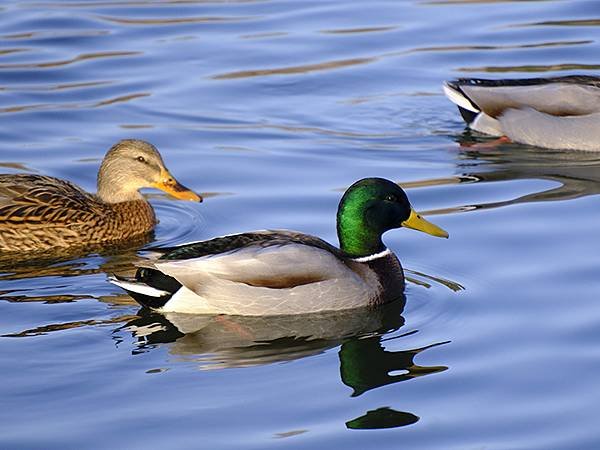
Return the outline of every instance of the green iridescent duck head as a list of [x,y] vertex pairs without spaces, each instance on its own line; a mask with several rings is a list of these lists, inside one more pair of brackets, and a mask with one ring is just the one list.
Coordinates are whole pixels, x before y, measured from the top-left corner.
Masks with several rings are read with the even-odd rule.
[[347,189],[340,202],[337,214],[337,231],[341,250],[353,257],[361,257],[371,255],[385,250],[385,246],[381,240],[382,234],[391,229],[403,227],[415,229],[435,236],[447,238],[449,233],[424,219],[413,210],[405,192],[397,184],[382,178],[365,178],[356,182]]

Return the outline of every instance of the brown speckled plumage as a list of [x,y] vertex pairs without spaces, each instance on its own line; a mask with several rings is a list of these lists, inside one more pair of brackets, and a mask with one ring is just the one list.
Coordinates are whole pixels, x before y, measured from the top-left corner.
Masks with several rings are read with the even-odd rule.
[[[167,171],[158,152],[152,145],[142,141],[127,140],[118,142],[107,154],[99,174],[99,184],[108,182],[110,189],[104,189],[103,197],[88,193],[68,181],[46,176],[25,174],[0,174],[0,253],[15,252],[44,252],[72,247],[82,247],[138,239],[150,233],[156,224],[155,214],[150,204],[136,191],[140,188],[154,186],[172,193],[184,192],[181,198],[200,199],[197,195],[177,183]],[[111,173],[105,174],[107,166],[112,168]],[[113,180],[126,180],[122,184]]]
[[63,248],[77,245],[119,241],[142,236],[151,232],[156,222],[152,207],[143,199],[117,203],[106,203],[94,195],[85,192],[70,182],[46,176],[20,175],[0,175],[0,249],[6,251],[44,251],[59,247]]

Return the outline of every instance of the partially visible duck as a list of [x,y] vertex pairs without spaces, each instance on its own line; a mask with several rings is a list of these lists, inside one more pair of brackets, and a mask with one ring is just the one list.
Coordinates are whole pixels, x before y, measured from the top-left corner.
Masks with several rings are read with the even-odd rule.
[[546,148],[600,151],[600,77],[590,76],[564,76],[549,78],[514,79],[489,80],[464,78],[445,82],[443,89],[448,98],[457,105],[462,116],[472,130],[495,136],[505,136],[515,142]]
[[0,252],[50,251],[63,248],[117,242],[140,237],[152,231],[156,223],[154,211],[138,190],[142,188],[151,187],[161,189],[177,198],[201,202],[202,198],[177,182],[167,169],[157,149],[149,142],[128,139],[118,142],[107,153],[99,169],[97,184],[97,194],[90,194],[68,181],[46,176],[27,174],[0,174]]
[[209,314],[221,313],[235,315],[287,315],[346,309],[386,303],[402,296],[405,282],[401,265],[396,255],[382,243],[382,234],[391,229],[402,227],[412,228],[440,237],[449,237],[445,231],[425,220],[413,210],[405,193],[396,183],[380,178],[367,178],[354,183],[343,195],[337,211],[337,231],[340,249],[317,237],[287,230],[261,231],[225,236],[168,249],[159,259],[145,263],[137,271],[135,278],[111,277],[110,281],[124,289],[141,304],[162,312]]

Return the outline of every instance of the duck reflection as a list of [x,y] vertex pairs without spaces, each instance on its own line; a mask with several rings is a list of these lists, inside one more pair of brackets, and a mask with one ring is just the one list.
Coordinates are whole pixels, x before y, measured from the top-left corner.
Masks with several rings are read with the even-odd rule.
[[372,429],[395,428],[410,425],[416,423],[419,419],[419,417],[411,413],[407,412],[396,411],[388,407],[384,407],[369,411],[364,415],[346,422],[346,427],[350,429]]
[[[382,344],[382,336],[352,339],[342,344],[339,354],[340,362],[340,370],[342,382],[353,389],[353,396],[358,396],[372,389],[398,382],[446,370],[447,366],[439,366],[425,367],[416,365],[413,360],[419,353],[430,348],[448,343],[443,342],[416,349],[401,351],[386,351]],[[396,339],[406,335],[402,335],[390,339]]]
[[138,313],[139,317],[129,322],[124,328],[138,338],[139,352],[154,347],[158,344],[171,343],[168,352],[179,359],[198,362],[201,369],[254,366],[292,360],[321,353],[356,337],[377,336],[397,330],[405,323],[401,314],[404,304],[404,297],[395,301],[377,308],[366,308],[287,316],[240,316],[218,315],[196,315],[173,313],[160,314],[143,309]]
[[[197,363],[201,369],[245,367],[290,361],[322,353],[339,345],[340,380],[353,391],[350,397],[356,397],[379,387],[446,370],[446,366],[419,367],[414,361],[416,356],[427,349],[447,343],[442,342],[414,349],[394,351],[385,348],[388,343],[415,333],[414,332],[391,336],[406,323],[402,315],[405,301],[403,297],[381,307],[287,316],[206,316],[170,313],[163,315],[143,308],[137,315],[121,315],[102,320],[84,320],[46,325],[2,336],[23,338],[76,328],[119,325],[112,333],[117,344],[123,343],[123,332],[130,333],[138,340],[132,354],[144,353],[166,345],[171,356],[177,361],[189,361]],[[418,421],[419,417],[409,412],[396,411],[385,405],[346,422],[349,429],[370,429],[406,426]]]
[[457,139],[461,148],[459,168],[464,167],[472,167],[475,161],[478,167],[491,170],[476,171],[467,170],[468,175],[482,181],[500,181],[524,179],[541,179],[558,182],[560,186],[542,192],[530,194],[516,199],[510,203],[522,203],[536,201],[549,201],[571,199],[600,193],[600,155],[596,152],[592,152],[568,150],[551,150],[510,143],[503,143],[490,146],[471,134],[466,132]]
[[[244,367],[289,361],[321,353],[339,345],[340,373],[342,382],[353,390],[351,396],[355,397],[375,388],[446,370],[446,366],[423,367],[415,364],[414,359],[421,352],[445,342],[410,350],[394,351],[385,349],[385,343],[404,337],[411,333],[385,338],[405,324],[402,312],[405,303],[403,298],[377,308],[368,308],[302,315],[261,317],[247,316],[203,316],[171,313],[163,315],[142,309],[135,318],[118,330],[132,333],[138,339],[138,346],[133,353],[148,351],[162,344],[170,343],[169,352],[175,359],[198,363],[201,369]],[[349,429],[368,429],[397,427],[409,425],[418,421],[418,416],[408,412],[397,411],[386,406],[368,412],[364,415],[345,422]]]
[[466,131],[461,135],[453,138],[460,145],[456,165],[460,175],[451,177],[423,180],[399,184],[405,188],[410,188],[445,185],[522,180],[544,180],[556,182],[558,185],[542,191],[500,201],[461,205],[425,212],[431,214],[445,214],[471,210],[496,208],[514,204],[575,199],[600,193],[600,154],[596,152],[567,150],[551,150],[483,138]]
[[104,298],[98,295],[98,290],[105,285],[105,274],[121,270],[125,271],[130,270],[133,264],[140,259],[137,253],[137,248],[106,249],[100,253],[77,259],[64,259],[53,257],[46,260],[16,261],[11,263],[7,260],[5,265],[0,256],[0,301],[5,302],[23,303],[30,302],[57,303],[67,303],[85,299],[96,298],[103,300],[112,305],[121,304],[126,304],[130,305],[134,303],[128,296],[112,296]]

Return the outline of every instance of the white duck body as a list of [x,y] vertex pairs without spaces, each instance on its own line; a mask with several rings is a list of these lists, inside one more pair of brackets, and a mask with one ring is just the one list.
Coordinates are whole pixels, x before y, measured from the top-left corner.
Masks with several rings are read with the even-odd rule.
[[568,76],[551,78],[490,80],[482,79],[462,79],[446,82],[443,87],[448,98],[459,107],[461,114],[471,129],[486,134],[497,136],[506,136],[514,142],[548,148],[600,151],[600,77],[584,76]]
[[[224,237],[180,247],[183,259],[158,259],[143,266],[175,280],[181,285],[172,291],[158,288],[159,284],[138,276],[138,280],[131,280],[112,278],[111,282],[125,289],[141,303],[145,300],[138,295],[154,297],[157,303],[150,302],[150,306],[157,311],[202,314],[257,315],[279,315],[302,314],[362,307],[389,302],[389,296],[401,297],[404,286],[402,267],[396,256],[388,249],[372,256],[353,259],[345,256],[336,248],[316,237],[288,231],[261,231]],[[192,257],[194,244],[202,256]],[[218,253],[203,254],[206,249],[213,247]],[[226,248],[246,240],[250,241],[231,249]]]

